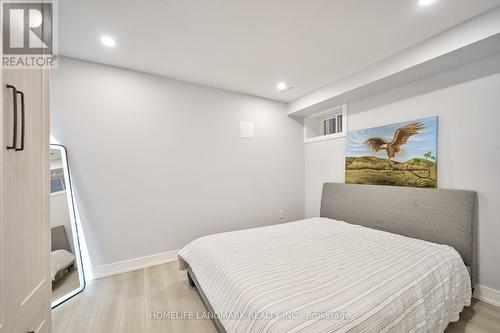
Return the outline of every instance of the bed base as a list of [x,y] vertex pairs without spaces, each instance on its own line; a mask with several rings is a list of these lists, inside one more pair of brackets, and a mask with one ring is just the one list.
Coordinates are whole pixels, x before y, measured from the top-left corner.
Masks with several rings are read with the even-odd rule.
[[215,315],[215,312],[212,307],[205,294],[201,288],[198,281],[195,276],[190,266],[188,266],[187,271],[187,275],[189,286],[192,287],[196,288],[197,291],[213,321],[216,328],[219,333],[227,333],[223,325],[222,324]]

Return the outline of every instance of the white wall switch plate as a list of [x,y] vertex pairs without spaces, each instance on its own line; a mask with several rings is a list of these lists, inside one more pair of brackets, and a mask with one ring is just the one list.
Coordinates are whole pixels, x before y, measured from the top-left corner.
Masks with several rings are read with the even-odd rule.
[[255,123],[253,122],[240,121],[240,138],[255,138]]

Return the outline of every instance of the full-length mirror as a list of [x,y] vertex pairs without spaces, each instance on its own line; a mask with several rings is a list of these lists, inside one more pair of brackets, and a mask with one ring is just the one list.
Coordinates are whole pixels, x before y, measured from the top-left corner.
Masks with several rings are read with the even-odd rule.
[[51,254],[50,258],[51,264],[52,292],[52,307],[54,307],[80,292],[85,285],[78,236],[78,230],[76,222],[76,217],[67,156],[65,146],[57,145],[51,145],[50,154],[50,211],[51,233]]

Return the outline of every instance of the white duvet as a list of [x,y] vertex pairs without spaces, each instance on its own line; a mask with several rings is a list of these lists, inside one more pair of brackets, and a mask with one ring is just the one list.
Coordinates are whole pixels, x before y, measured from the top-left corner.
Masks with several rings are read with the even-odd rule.
[[51,275],[52,281],[55,281],[56,276],[58,272],[67,268],[72,265],[75,261],[75,256],[71,253],[64,249],[60,249],[51,252],[50,258],[51,268]]
[[201,287],[228,333],[306,332],[443,332],[450,321],[457,321],[462,308],[470,304],[471,296],[470,278],[461,257],[453,248],[324,218],[313,218],[290,223],[213,235],[197,239],[181,250],[179,254],[180,269],[185,269],[189,263]]

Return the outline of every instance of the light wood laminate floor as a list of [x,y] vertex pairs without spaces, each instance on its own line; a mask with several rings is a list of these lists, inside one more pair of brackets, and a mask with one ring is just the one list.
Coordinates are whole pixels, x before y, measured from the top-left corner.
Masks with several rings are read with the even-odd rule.
[[76,269],[72,269],[69,273],[58,281],[52,283],[52,299],[51,297],[52,302],[58,299],[74,290],[79,288],[80,284],[78,272]]
[[[148,332],[167,332],[206,333],[217,332],[211,320],[207,319],[187,319],[165,320],[151,319],[151,312],[171,312],[180,313],[184,312],[207,313],[205,308],[195,289],[189,287],[186,278],[186,273],[177,270],[176,263],[169,263],[92,281],[88,283],[86,288],[83,292],[54,309],[52,319],[53,333],[67,332],[76,333],[84,333],[93,332],[98,333],[129,332],[133,333]],[[447,328],[446,333],[493,333],[500,332],[500,309],[480,301],[474,300],[472,306],[465,309],[459,322],[453,323]]]

